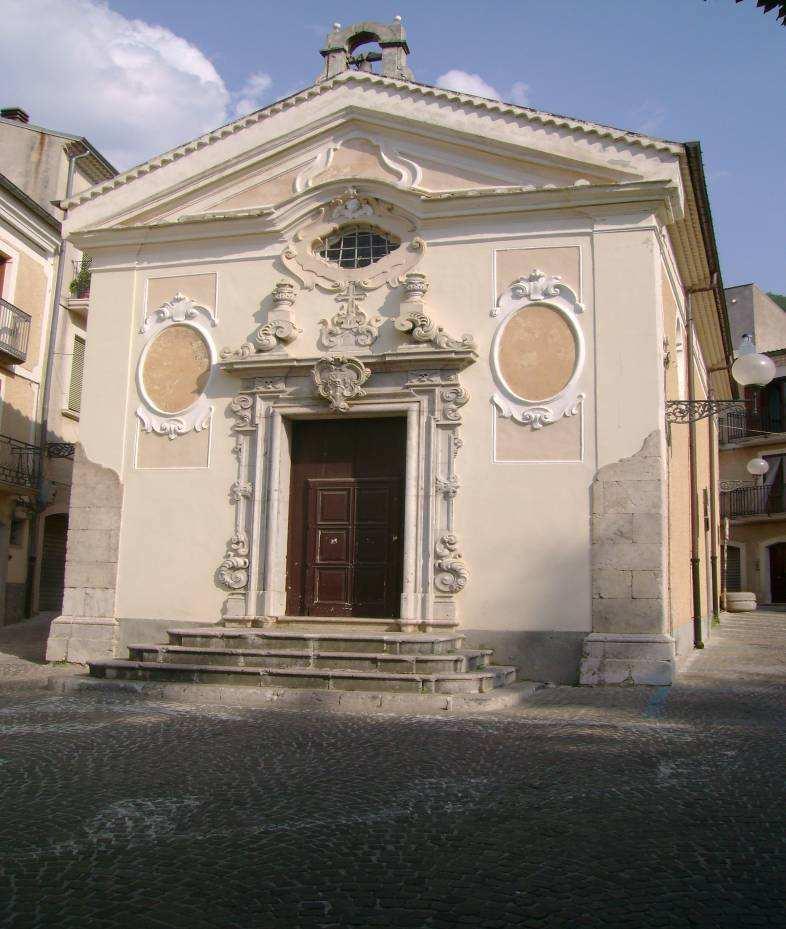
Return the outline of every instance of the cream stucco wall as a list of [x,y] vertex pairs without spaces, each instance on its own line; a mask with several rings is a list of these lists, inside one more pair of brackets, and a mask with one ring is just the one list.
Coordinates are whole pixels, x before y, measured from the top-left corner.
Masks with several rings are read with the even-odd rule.
[[[559,231],[565,220],[521,215],[501,220],[476,217],[471,225],[433,222],[421,231],[429,246],[419,267],[430,279],[429,313],[453,335],[470,331],[478,342],[479,360],[460,376],[472,399],[462,410],[464,447],[455,465],[462,485],[456,500],[456,526],[471,577],[458,602],[463,625],[477,630],[590,632],[589,488],[597,467],[634,454],[651,431],[662,426],[662,376],[653,235],[638,215],[631,229],[605,220],[599,229],[585,217],[571,216],[572,233]],[[261,239],[234,241],[219,263],[211,258],[212,242],[203,245],[204,260],[194,259],[195,248],[147,247],[136,253],[137,270],[102,269],[118,256],[95,251],[81,437],[87,458],[120,474],[124,489],[117,604],[118,617],[217,621],[226,593],[216,583],[215,572],[233,527],[227,494],[236,470],[227,404],[238,388],[237,380],[215,371],[207,390],[214,409],[210,432],[210,468],[145,470],[135,466],[140,423],[134,412],[140,401],[134,374],[146,337],[139,333],[152,280],[157,300],[166,277],[172,277],[172,293],[213,273],[217,278],[216,328],[209,330],[217,348],[242,343],[262,320],[257,306],[282,273],[275,263],[281,246]],[[499,462],[493,461],[494,385],[489,364],[490,344],[499,322],[489,314],[499,289],[511,281],[494,281],[497,249],[521,253],[517,275],[529,273],[549,249],[564,256],[564,279],[574,279],[584,308],[580,322],[588,346],[582,383],[583,460]],[[331,294],[301,291],[295,306],[296,321],[304,332],[288,349],[290,354],[312,355],[318,351],[319,321],[338,309]],[[383,288],[369,293],[363,309],[391,321],[398,313],[400,293]],[[387,322],[373,350],[390,350],[406,340]],[[539,433],[515,423],[537,444]],[[548,426],[540,433],[548,445]]]

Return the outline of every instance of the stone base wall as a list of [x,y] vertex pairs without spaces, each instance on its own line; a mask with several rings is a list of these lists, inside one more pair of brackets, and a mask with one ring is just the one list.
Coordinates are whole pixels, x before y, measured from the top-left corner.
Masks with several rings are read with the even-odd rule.
[[52,622],[47,648],[46,660],[84,663],[92,658],[114,658],[117,629],[115,605],[123,489],[117,473],[90,462],[77,444],[71,492],[65,575],[65,586],[62,615]]
[[648,436],[639,452],[628,458],[599,469],[592,486],[592,615],[593,633],[585,640],[580,669],[580,684],[662,684],[671,682],[675,657],[674,641],[667,633],[666,475],[663,434],[657,430]]
[[24,618],[25,611],[26,583],[6,583],[5,590],[5,625],[16,623],[20,621]]

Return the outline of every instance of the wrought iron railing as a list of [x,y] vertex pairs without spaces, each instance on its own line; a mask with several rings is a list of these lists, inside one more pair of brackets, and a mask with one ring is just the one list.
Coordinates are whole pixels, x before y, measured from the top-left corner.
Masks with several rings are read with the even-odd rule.
[[0,482],[27,488],[34,488],[38,486],[41,470],[41,451],[40,447],[0,434]]
[[765,485],[741,484],[728,490],[721,490],[720,497],[721,516],[729,518],[762,515],[771,515],[775,513],[783,513],[786,505],[783,484],[769,486]]
[[746,439],[764,436],[770,434],[786,432],[786,410],[773,410],[755,411],[750,409],[746,412],[738,411],[732,411],[719,418],[719,440],[721,444],[735,443]]
[[0,298],[0,354],[15,363],[21,363],[25,361],[27,354],[31,317],[26,313],[7,301]]

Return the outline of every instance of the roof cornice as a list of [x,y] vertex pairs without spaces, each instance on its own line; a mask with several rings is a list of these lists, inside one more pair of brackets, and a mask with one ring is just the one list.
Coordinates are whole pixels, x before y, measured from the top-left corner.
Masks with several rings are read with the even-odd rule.
[[360,71],[345,71],[330,80],[312,86],[224,125],[99,184],[82,191],[59,204],[64,209],[69,209],[92,200],[234,134],[312,98],[328,93],[336,87],[349,83],[364,83],[456,103],[467,108],[508,114],[523,120],[589,134],[602,138],[674,154],[682,154],[684,150],[682,144],[517,105],[422,84]]

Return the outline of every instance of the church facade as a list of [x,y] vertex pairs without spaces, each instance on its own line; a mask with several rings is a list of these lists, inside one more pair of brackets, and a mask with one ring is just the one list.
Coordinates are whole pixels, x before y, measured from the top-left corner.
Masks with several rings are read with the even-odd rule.
[[[401,687],[420,661],[420,690],[482,689],[521,678],[588,683],[670,683],[679,656],[694,646],[696,577],[703,629],[712,619],[717,523],[713,518],[691,554],[690,506],[715,506],[712,460],[718,450],[710,422],[701,422],[691,491],[688,426],[666,424],[668,400],[730,394],[728,332],[698,148],[416,83],[408,67],[406,37],[399,22],[334,28],[322,51],[324,71],[313,85],[70,199],[64,231],[92,260],[92,287],[78,452],[72,494],[63,615],[52,624],[48,658],[92,663],[94,674],[142,679],[178,679],[178,663],[198,681],[255,670],[255,683],[340,688]],[[380,52],[356,54],[370,41]]]

